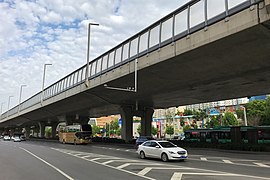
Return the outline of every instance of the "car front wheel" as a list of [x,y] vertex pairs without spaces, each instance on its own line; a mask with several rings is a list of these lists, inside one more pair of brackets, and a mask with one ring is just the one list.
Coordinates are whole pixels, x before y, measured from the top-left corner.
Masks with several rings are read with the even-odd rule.
[[140,153],[140,157],[141,159],[145,159],[145,154],[142,150]]
[[166,153],[162,153],[161,158],[161,159],[163,162],[167,162],[168,161],[168,157]]

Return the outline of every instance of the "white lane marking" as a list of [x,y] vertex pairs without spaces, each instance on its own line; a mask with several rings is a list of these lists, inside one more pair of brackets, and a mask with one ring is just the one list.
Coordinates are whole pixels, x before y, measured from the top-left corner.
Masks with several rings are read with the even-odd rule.
[[109,160],[109,161],[104,162],[101,164],[105,165],[110,163],[114,161],[113,160]]
[[262,163],[253,163],[261,167],[268,167],[269,169],[270,166],[267,165]]
[[[252,164],[248,164],[238,163],[234,162],[233,165],[244,166],[254,167],[258,167],[258,165]],[[207,162],[214,163],[224,163],[224,162],[212,160],[207,160]],[[201,161],[201,159],[198,159],[190,158],[187,160],[197,161]]]
[[141,162],[137,160],[123,159],[118,159],[120,158],[112,160],[111,160],[101,163],[104,164],[108,164],[116,161],[119,162]]
[[126,150],[124,151],[131,151],[128,149]]
[[126,163],[121,165],[115,168],[119,169],[122,169],[130,165],[129,163]]
[[225,163],[233,164],[234,163],[229,160],[223,160],[224,164]]
[[200,157],[202,158],[199,158],[203,161],[207,161],[207,158]]
[[[102,164],[102,163],[96,161],[90,160],[86,158],[82,158],[78,156],[73,156],[75,155],[69,154],[72,156],[83,159],[84,160],[97,164],[101,165],[114,169],[124,172],[137,176],[147,179],[151,180],[155,180],[155,179],[148,177],[139,175],[135,173],[122,169],[117,169],[117,167],[111,166],[106,164]],[[60,152],[64,153],[61,149],[51,148],[52,149],[53,149]],[[100,158],[95,158],[98,159],[102,159]]]
[[89,155],[85,156],[81,156],[81,158],[85,158],[94,157],[92,155]]
[[[216,174],[217,173],[224,174],[228,174],[227,172],[221,171],[210,170],[198,168],[188,168],[184,167],[180,168],[173,165],[165,165],[167,166],[166,168],[162,167],[150,167],[153,169],[178,169],[199,170],[209,172]],[[124,169],[116,169],[118,168],[113,166],[107,165],[103,165],[104,166],[124,172],[141,177],[146,179],[155,180],[155,179],[145,176],[138,175],[137,173],[134,173]],[[270,180],[270,178],[257,176],[253,176],[240,174],[232,174],[233,176],[246,177],[247,177],[255,179],[261,179]],[[94,163],[102,165],[101,163],[96,161],[88,160],[90,159],[85,159],[80,157],[74,156],[74,157],[83,159],[84,160]],[[50,148],[63,153],[63,149]],[[202,160],[197,159],[193,159],[193,160],[200,161]],[[138,163],[138,165],[143,165],[142,163]],[[258,166],[252,165],[253,167],[257,167]],[[222,162],[216,162],[219,163],[224,163]],[[144,165],[148,165],[150,164],[146,164]],[[156,165],[158,164],[154,164],[152,165]],[[100,157],[99,159],[101,159]],[[134,164],[136,164],[135,162]],[[163,163],[162,165],[164,165]]]
[[119,151],[120,150],[122,149],[115,149]]
[[[253,176],[239,174],[223,173],[220,174],[216,173],[197,173],[189,172],[185,172],[183,173],[176,174],[181,177],[182,177],[182,175],[196,175],[203,176],[203,175],[207,176],[211,175],[209,176],[231,176],[235,177],[236,176],[241,177],[245,177],[260,179],[264,179],[269,180],[270,178],[261,177]],[[181,178],[179,179],[180,178],[176,179],[172,179],[174,180],[181,180]],[[180,175],[178,174],[182,174]]]
[[44,160],[31,152],[21,147],[19,148],[21,149],[33,156],[41,161],[54,169],[64,176],[68,179],[70,180],[74,180],[75,179],[65,173],[61,170],[53,165]]
[[145,168],[139,172],[137,173],[140,175],[144,175],[146,174],[153,169],[159,170],[157,169],[164,170],[180,170],[178,169],[185,170],[192,170],[196,168],[181,167],[147,167]]
[[[95,159],[91,159],[91,161],[95,161],[100,159],[102,158],[93,158]],[[84,157],[84,159],[85,159],[85,158]]]
[[174,173],[172,177],[171,176],[171,180],[181,180],[182,178],[182,173]]
[[153,169],[151,167],[147,167],[145,168],[139,172],[138,171],[138,175],[144,176],[145,175],[150,171]]

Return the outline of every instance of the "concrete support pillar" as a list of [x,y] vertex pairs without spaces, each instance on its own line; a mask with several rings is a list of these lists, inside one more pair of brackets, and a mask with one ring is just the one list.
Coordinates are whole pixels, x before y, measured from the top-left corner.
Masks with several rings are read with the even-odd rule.
[[56,129],[58,125],[58,123],[52,123],[51,127],[52,129],[52,135],[51,133],[52,137],[52,138],[56,138]]
[[151,136],[151,135],[152,119],[154,111],[152,108],[147,108],[144,110],[143,111],[142,115],[143,114],[141,118],[141,136]]
[[9,135],[12,136],[14,135],[15,129],[11,128],[10,130],[9,128]]
[[122,107],[120,111],[121,115],[122,123],[121,132],[121,136],[123,140],[124,138],[125,142],[131,142],[133,133],[133,116],[132,109],[129,107]]
[[30,135],[30,127],[27,127],[26,125],[25,130],[25,135],[26,139],[29,139]]
[[40,138],[44,138],[45,136],[45,126],[46,126],[44,122],[40,122],[38,123],[39,125],[39,136]]

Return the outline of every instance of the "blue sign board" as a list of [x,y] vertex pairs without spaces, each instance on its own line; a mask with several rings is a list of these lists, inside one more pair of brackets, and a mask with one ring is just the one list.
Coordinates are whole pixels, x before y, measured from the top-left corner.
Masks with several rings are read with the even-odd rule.
[[217,109],[213,108],[209,108],[207,111],[207,114],[209,115],[216,116],[214,115],[219,115],[220,113]]
[[118,125],[122,125],[122,119],[120,117],[118,120]]

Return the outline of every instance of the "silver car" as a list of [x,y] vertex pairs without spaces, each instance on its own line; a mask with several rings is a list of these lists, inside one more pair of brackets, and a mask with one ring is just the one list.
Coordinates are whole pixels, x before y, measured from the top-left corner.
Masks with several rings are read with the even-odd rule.
[[138,151],[137,151],[141,159],[142,158],[143,159],[147,157],[156,158],[158,158],[162,160],[162,161],[175,160],[182,160],[182,161],[188,158],[188,155],[187,150],[184,149],[179,147],[176,145],[168,141],[164,141],[150,140],[151,141],[147,141],[140,145],[139,144]]

